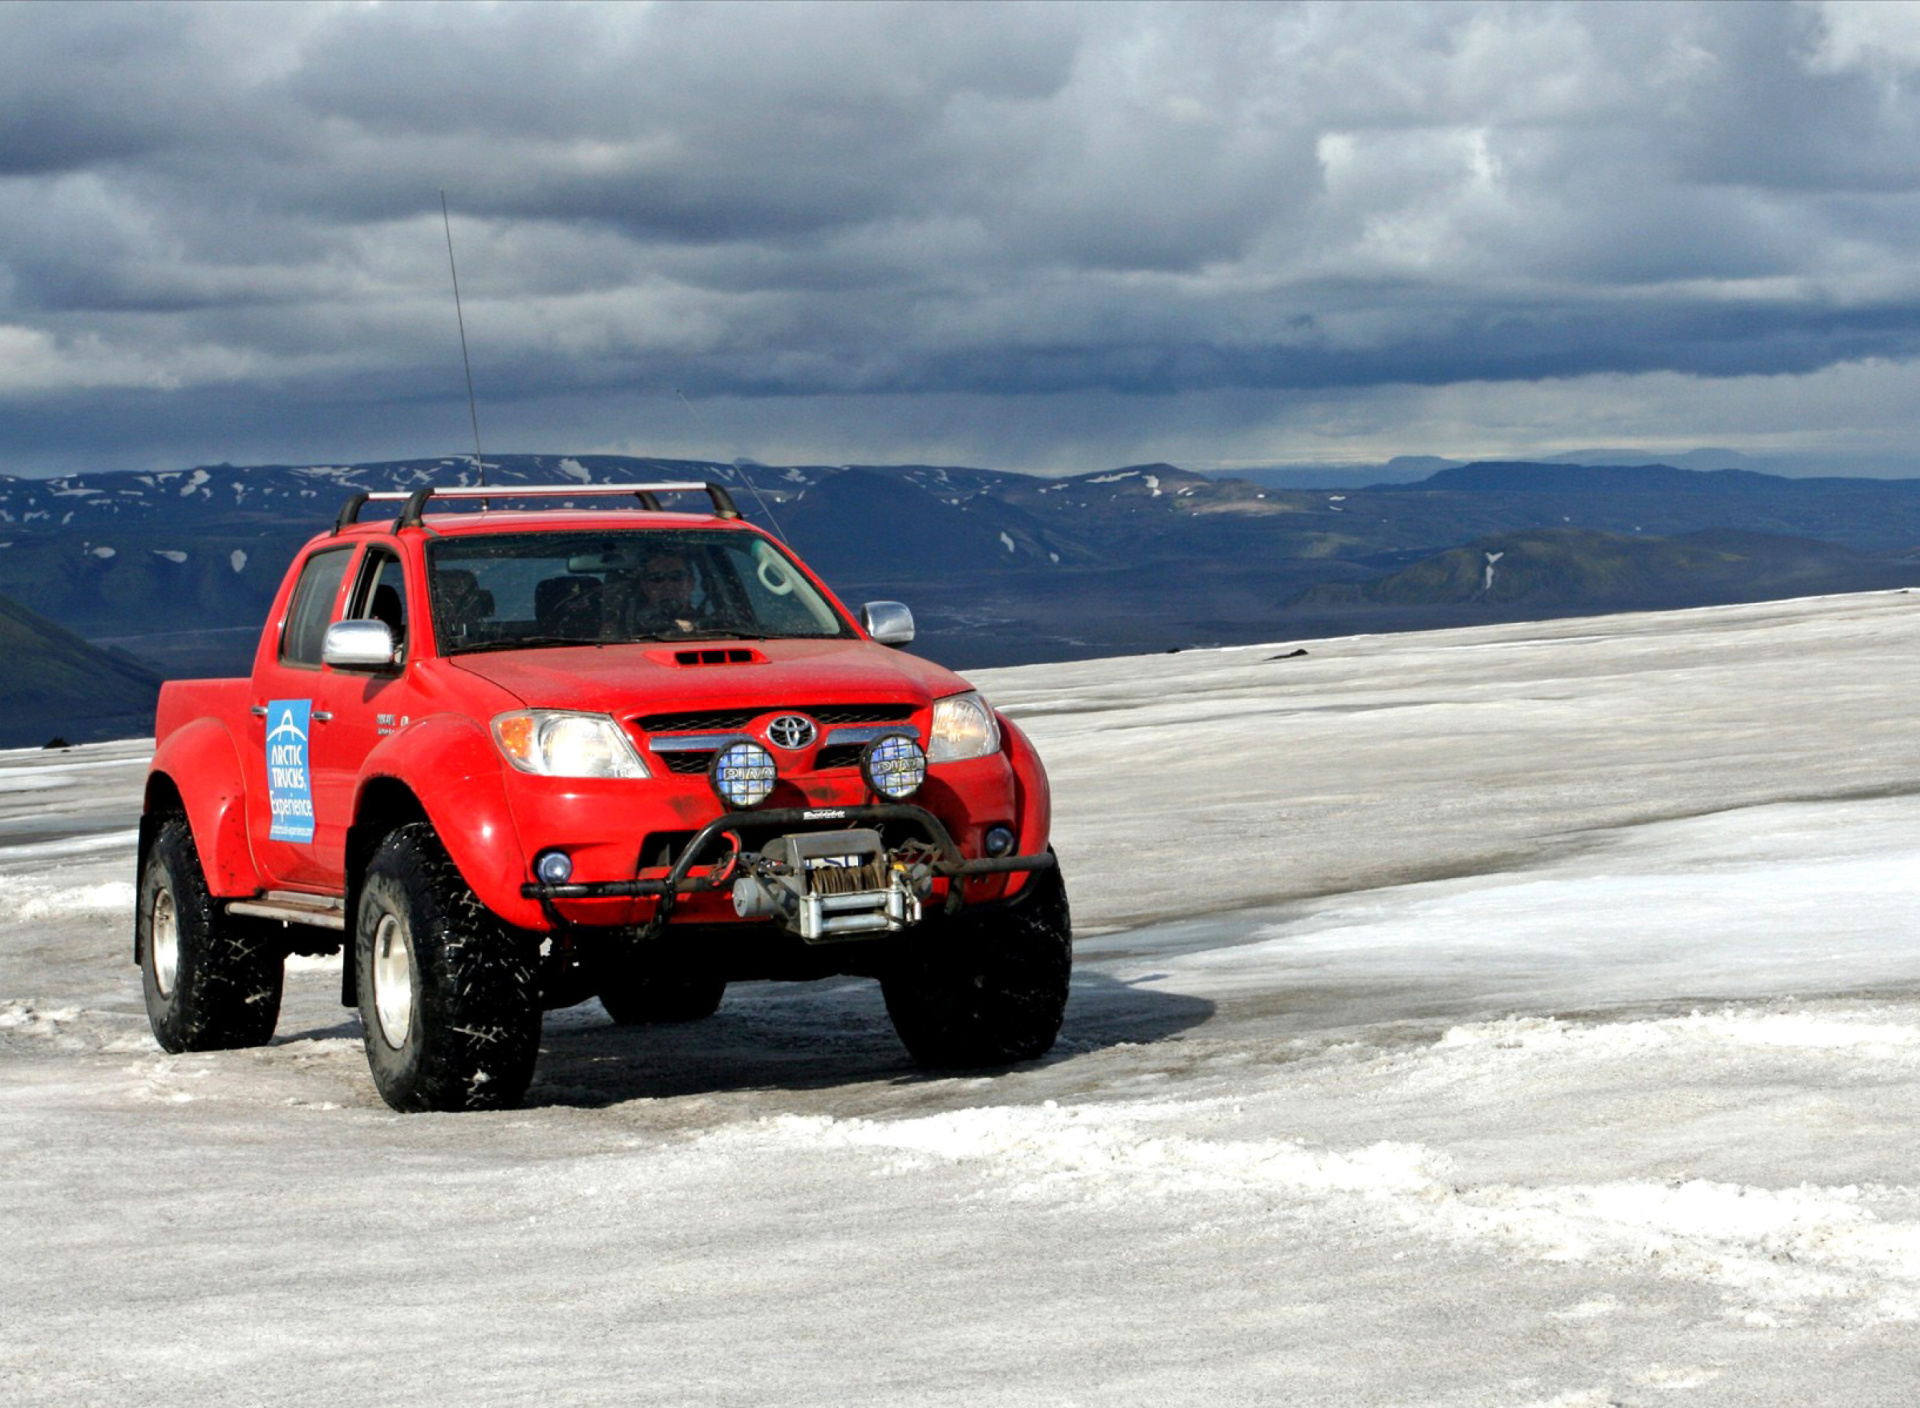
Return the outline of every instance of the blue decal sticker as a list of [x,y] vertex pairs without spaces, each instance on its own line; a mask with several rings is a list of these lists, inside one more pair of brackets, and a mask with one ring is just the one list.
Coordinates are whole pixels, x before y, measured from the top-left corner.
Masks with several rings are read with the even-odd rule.
[[268,704],[266,754],[272,822],[269,836],[270,840],[311,843],[314,835],[314,826],[308,740],[311,700],[274,700]]

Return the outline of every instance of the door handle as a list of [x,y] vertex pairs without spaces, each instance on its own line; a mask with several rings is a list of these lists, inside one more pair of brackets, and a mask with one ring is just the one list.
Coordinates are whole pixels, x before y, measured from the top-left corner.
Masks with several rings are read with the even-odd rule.
[[310,718],[316,722],[327,722],[331,720],[333,716],[332,711],[311,711]]
[[257,704],[250,708],[251,714],[255,717],[263,718],[267,716],[269,708],[265,705]]

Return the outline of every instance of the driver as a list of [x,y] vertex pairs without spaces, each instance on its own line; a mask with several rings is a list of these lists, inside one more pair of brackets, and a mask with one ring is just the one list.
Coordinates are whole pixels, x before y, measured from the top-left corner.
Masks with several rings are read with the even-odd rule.
[[662,549],[651,554],[629,580],[637,628],[657,630],[672,629],[690,633],[706,613],[705,608],[694,600],[696,581],[692,565],[684,553],[674,549]]

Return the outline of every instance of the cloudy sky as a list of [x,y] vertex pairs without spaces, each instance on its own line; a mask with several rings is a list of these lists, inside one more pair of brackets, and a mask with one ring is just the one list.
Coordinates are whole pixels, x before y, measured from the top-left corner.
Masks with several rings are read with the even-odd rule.
[[923,460],[1055,473],[1159,458],[1197,466],[1716,445],[1842,470],[1920,473],[1920,5],[1889,4],[1152,4],[111,5],[0,4],[0,472],[353,460],[455,452],[470,442],[439,195],[449,197],[486,448],[827,462]]

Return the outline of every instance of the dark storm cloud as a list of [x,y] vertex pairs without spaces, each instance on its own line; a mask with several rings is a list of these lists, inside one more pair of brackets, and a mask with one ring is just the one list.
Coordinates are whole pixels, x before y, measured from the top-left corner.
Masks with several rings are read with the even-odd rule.
[[136,453],[142,426],[155,455],[230,459],[222,434],[272,458],[273,426],[304,447],[330,427],[353,444],[395,434],[456,393],[438,190],[452,198],[481,391],[502,433],[550,435],[564,423],[581,446],[622,441],[645,397],[861,398],[905,427],[941,419],[905,410],[917,397],[1043,399],[1058,415],[1096,428],[1119,396],[1309,392],[1665,372],[1729,379],[1920,355],[1920,26],[1847,7],[1678,5],[655,5],[0,6],[0,454],[26,469]]

